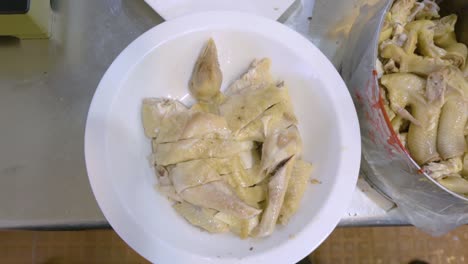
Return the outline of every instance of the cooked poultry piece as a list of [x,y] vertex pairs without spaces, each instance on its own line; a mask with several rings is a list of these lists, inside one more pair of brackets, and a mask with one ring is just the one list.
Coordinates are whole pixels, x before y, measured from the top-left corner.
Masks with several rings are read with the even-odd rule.
[[234,94],[238,93],[245,89],[252,90],[264,88],[270,86],[274,83],[270,71],[271,60],[268,58],[264,58],[260,60],[254,60],[251,64],[247,72],[232,84],[230,86],[226,91],[226,95],[230,96]]
[[209,183],[186,189],[179,194],[186,201],[192,204],[207,208],[215,209],[215,210],[243,219],[249,219],[261,213],[261,210],[255,208],[247,204],[239,198],[229,184],[222,180],[210,182]]
[[417,33],[418,38],[417,45],[418,49],[422,55],[434,58],[439,58],[447,54],[447,51],[441,48],[437,47],[434,43],[434,32],[435,22],[428,20],[419,20],[408,23],[405,27],[408,32],[412,31]]
[[270,235],[273,231],[281,211],[288,186],[288,184],[295,162],[295,157],[293,156],[282,166],[278,169],[270,179],[268,183],[268,194],[267,203],[263,213],[259,224],[253,231],[253,235],[259,237],[264,237]]
[[434,179],[438,179],[444,177],[445,175],[454,174],[461,172],[463,168],[463,164],[461,158],[457,157],[459,158],[455,158],[444,161],[438,162],[433,162],[429,163],[423,167],[424,171],[425,172],[431,177]]
[[[384,75],[381,79],[381,84],[387,88],[391,109],[400,116],[411,121],[408,134],[408,148],[412,156],[418,164],[422,164],[440,159],[437,150],[437,131],[441,105],[427,104],[424,95],[424,89],[427,83],[424,79],[413,74],[402,73]],[[409,105],[412,110],[412,114],[408,113],[405,109]]]
[[256,89],[244,89],[239,92],[227,98],[224,103],[220,105],[220,114],[225,117],[229,127],[233,133],[235,133],[254,120],[270,107],[282,101],[287,95],[287,90],[283,88],[280,88],[275,85],[271,85],[264,88]]
[[402,1],[397,1],[392,7],[390,10],[391,17],[391,21],[395,24],[399,24],[403,25],[407,23],[408,21],[408,17],[409,17],[414,6],[416,2],[416,0],[400,0]]
[[295,116],[293,111],[290,110],[284,102],[279,102],[281,103],[276,104],[265,111],[258,117],[243,128],[235,136],[237,140],[250,140],[259,142],[263,142],[266,136],[274,133],[279,130],[284,129],[292,125],[297,125],[297,120]]
[[260,162],[261,158],[261,151],[260,147],[262,147],[256,143],[254,147],[250,150],[242,152],[239,153],[239,157],[244,168],[246,169],[250,169],[256,166]]
[[220,176],[215,169],[210,166],[205,160],[194,160],[178,163],[172,168],[170,170],[170,178],[177,193],[179,194],[183,191],[188,188],[194,187],[208,183],[214,181],[221,180]]
[[218,138],[225,139],[230,137],[231,133],[224,118],[218,115],[204,112],[183,111],[173,115],[169,118],[166,118],[162,121],[159,134],[155,141],[157,143],[162,143],[175,142],[181,140],[188,139],[211,138]]
[[391,59],[399,64],[399,72],[406,73],[414,73],[426,76],[433,72],[441,69],[446,66],[450,65],[450,63],[444,60],[437,58],[432,58],[419,56],[415,54],[409,54],[405,52],[402,48],[397,46],[394,44],[389,44],[383,48],[380,54],[383,58],[387,59]]
[[442,48],[445,48],[455,43],[457,43],[455,32],[455,25],[458,19],[457,15],[453,14],[446,16],[436,21],[435,20],[436,24],[434,28],[434,40],[436,45]]
[[419,5],[418,6],[417,8],[413,8],[413,9],[417,9],[416,16],[415,14],[416,19],[426,19],[439,18],[440,16],[439,14],[440,8],[434,1],[430,0],[424,0],[419,3],[415,3]]
[[259,221],[259,217],[258,216],[248,219],[240,219],[231,215],[226,214],[221,212],[220,212],[215,215],[216,219],[227,224],[232,232],[240,236],[240,238],[244,239],[248,237],[248,236],[254,228],[258,225]]
[[204,161],[218,173],[218,174],[223,175],[239,172],[246,173],[245,167],[243,165],[240,156],[239,156],[242,152],[238,155],[234,155],[228,158],[217,158],[205,159]]
[[155,173],[158,179],[158,183],[156,187],[157,190],[163,194],[168,198],[172,200],[181,202],[183,200],[182,199],[178,194],[175,189],[169,176],[167,169],[161,166],[156,166],[155,169]]
[[269,176],[261,169],[260,164],[257,163],[252,167],[239,172],[230,173],[231,178],[234,178],[235,185],[238,185],[242,187],[246,187],[253,186],[260,183],[261,182],[266,178]]
[[144,98],[142,105],[142,119],[145,135],[149,138],[157,138],[163,120],[167,118],[170,119],[174,114],[182,112],[188,110],[183,104],[176,100],[169,99],[153,98]]
[[296,160],[291,176],[289,180],[284,200],[284,203],[281,209],[278,221],[283,225],[287,224],[292,215],[294,215],[299,208],[301,200],[304,194],[313,168],[311,164],[302,160]]
[[448,61],[457,68],[464,69],[465,65],[466,65],[466,61],[468,54],[468,49],[466,45],[462,43],[454,43],[454,44],[446,48],[447,53],[443,58],[443,59]]
[[218,220],[215,216],[217,212],[216,210],[204,208],[202,207],[196,206],[186,202],[180,202],[182,203],[177,203],[173,205],[173,206],[177,212],[193,225],[200,227],[212,233],[219,233],[226,232],[230,229],[228,225],[222,221]]
[[216,139],[206,138],[208,139],[188,139],[170,143],[164,143],[158,144],[153,141],[154,158],[157,165],[165,166],[195,159],[214,158],[227,158],[243,151],[250,150],[253,146],[253,142],[249,141],[245,141],[241,142],[232,140]]
[[281,130],[267,137],[263,145],[262,152],[261,168],[268,174],[271,173],[277,169],[278,165],[292,157],[294,154],[297,158],[301,156],[302,148],[302,141],[298,130],[296,126],[291,126],[285,130]]
[[[463,157],[463,164],[461,172],[461,175],[467,179],[468,179],[468,155],[466,152]],[[468,139],[467,137],[466,139]]]
[[243,166],[239,156],[233,156],[229,158],[215,158],[194,160],[178,163],[170,168],[170,178],[173,185],[178,193],[185,189],[217,180],[228,177],[230,178],[229,182],[232,186],[249,187],[259,183],[262,179],[258,170],[246,170]]
[[[458,42],[455,30],[458,17],[454,14],[440,18],[439,13],[440,8],[435,1],[396,0],[390,10],[386,15],[379,39],[379,52],[376,66],[381,71],[377,78],[385,89],[381,89],[384,105],[397,136],[408,149],[414,161],[420,165],[427,174],[449,189],[468,196],[468,179],[461,176],[468,176],[467,140],[468,128],[468,68],[467,63],[468,49],[465,43]],[[409,127],[406,120],[411,121]]]
[[209,39],[209,40],[204,49],[198,58],[194,67],[191,79],[189,83],[189,89],[191,93],[194,98],[200,101],[209,102],[215,98],[220,94],[220,89],[222,81],[222,74],[219,63],[217,55],[217,49],[213,39]]
[[213,233],[225,232],[229,230],[242,238],[253,236],[263,237],[272,233],[277,222],[285,223],[297,210],[305,190],[311,169],[311,165],[301,160],[302,143],[297,126],[297,120],[287,88],[283,81],[275,81],[270,73],[270,59],[254,60],[247,71],[237,80],[233,82],[224,94],[220,92],[222,77],[214,41],[210,39],[197,59],[189,84],[190,92],[197,102],[189,108],[176,100],[151,98],[143,100],[142,115],[145,135],[152,140],[152,148],[151,165],[155,167],[158,179],[157,190],[172,201],[174,209],[191,224]]
[[468,107],[467,102],[459,93],[454,93],[451,95],[446,96],[447,100],[442,109],[442,112],[440,117],[437,142],[438,151],[443,159],[448,159],[462,156],[465,151],[466,147],[464,132],[468,117],[467,112]]
[[448,189],[454,192],[466,195],[468,195],[468,180],[464,178],[457,174],[452,174],[442,178],[438,179],[438,182],[444,186]]

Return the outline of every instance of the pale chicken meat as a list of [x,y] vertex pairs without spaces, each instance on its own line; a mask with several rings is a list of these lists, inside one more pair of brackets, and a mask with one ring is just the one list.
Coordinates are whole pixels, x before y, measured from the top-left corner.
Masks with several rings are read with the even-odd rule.
[[150,138],[155,138],[158,136],[162,123],[164,119],[168,118],[170,119],[173,114],[176,114],[188,110],[183,104],[176,100],[161,98],[145,98],[142,103],[142,119],[145,135]]
[[272,85],[259,89],[245,89],[238,93],[234,94],[226,99],[224,103],[220,105],[220,114],[225,117],[229,127],[234,133],[241,129],[254,120],[270,107],[282,101],[287,93],[286,89],[277,87],[276,85]]
[[284,130],[279,131],[267,137],[263,144],[262,153],[261,167],[266,173],[270,173],[277,169],[278,165],[295,155],[299,157],[302,151],[302,143],[299,132],[296,126],[291,126]]
[[207,231],[213,233],[221,233],[229,231],[229,226],[225,223],[215,218],[216,210],[204,208],[202,207],[196,206],[186,202],[180,202],[182,203],[177,203],[173,205],[174,209],[181,215],[189,222],[193,225],[202,228]]
[[254,167],[255,167],[255,165],[259,163],[261,159],[261,155],[260,150],[258,145],[256,144],[253,149],[239,153],[239,157],[244,168],[246,169],[250,169]]
[[192,77],[189,83],[189,89],[191,93],[194,98],[200,101],[209,102],[215,98],[220,94],[220,89],[222,81],[222,74],[219,63],[217,55],[217,49],[213,39],[210,39],[206,45],[204,49],[197,60],[195,66],[193,70]]
[[169,172],[168,171],[165,167],[159,166],[155,166],[155,173],[158,179],[158,184],[156,185],[156,189],[161,193],[171,200],[180,202],[183,200],[182,199],[178,194],[175,189],[169,176]]
[[241,76],[241,78],[230,85],[226,92],[226,95],[230,96],[234,94],[238,93],[245,89],[252,90],[264,88],[274,83],[273,79],[270,73],[270,69],[271,61],[268,57],[260,60],[254,60],[251,64],[247,72]]
[[216,219],[228,225],[231,231],[236,234],[243,239],[247,238],[254,228],[258,225],[259,221],[259,216],[248,219],[242,219],[235,217],[231,215],[220,212],[219,212],[215,215],[215,219]]
[[169,173],[171,181],[177,193],[179,194],[183,191],[188,188],[194,187],[208,183],[213,181],[220,180],[220,176],[215,169],[211,167],[208,163],[203,160],[191,160],[193,161],[182,162],[177,164],[172,168],[171,168]]
[[312,172],[313,168],[311,164],[302,160],[297,160],[294,165],[290,180],[289,180],[287,189],[285,194],[284,203],[281,209],[279,219],[279,223],[283,224],[283,225],[287,224],[289,220],[297,211],[299,209],[302,198],[306,190],[307,185],[310,179],[309,178]]
[[226,158],[237,154],[243,151],[250,150],[253,146],[253,142],[247,141],[240,142],[240,141],[206,138],[208,139],[188,139],[170,143],[157,144],[153,145],[155,162],[159,165],[165,166],[195,159],[212,158]]
[[159,134],[155,141],[157,143],[177,142],[177,141],[185,139],[212,138],[229,138],[231,134],[226,121],[222,116],[204,112],[182,111],[169,118],[164,119],[161,127],[159,130]]
[[456,14],[451,14],[440,18],[438,2],[431,0],[416,1],[412,0],[395,0],[390,10],[386,15],[379,45],[378,59],[383,65],[383,72],[377,77],[382,88],[381,95],[387,104],[386,111],[391,120],[393,128],[401,142],[408,150],[413,160],[422,167],[425,173],[452,191],[468,196],[468,182],[465,161],[468,151],[466,138],[468,118],[468,88],[467,69],[468,49],[465,43],[458,42],[463,39],[456,35],[457,28],[461,28]]
[[207,208],[210,208],[243,219],[249,219],[261,213],[262,211],[249,205],[240,199],[235,193],[231,186],[223,180],[211,182],[191,188],[186,189],[179,194],[186,201],[192,204]]
[[277,223],[285,224],[297,210],[304,195],[311,171],[311,165],[301,159],[302,143],[297,126],[298,122],[287,87],[283,81],[275,80],[270,72],[271,62],[269,58],[254,60],[246,72],[229,86],[225,93],[221,92],[222,74],[217,55],[217,49],[213,39],[209,39],[195,63],[189,85],[190,93],[196,101],[192,106],[188,107],[176,100],[159,98],[144,99],[142,106],[142,118],[145,135],[151,140],[152,147],[151,164],[155,169],[158,181],[156,189],[173,203],[173,208],[189,223],[212,234],[230,231],[243,239],[250,237],[265,237],[272,233]]
[[293,156],[283,165],[278,169],[270,179],[268,183],[268,196],[266,206],[263,213],[259,224],[253,232],[254,236],[260,237],[264,237],[270,235],[273,231],[281,211],[283,205],[286,192],[288,187],[288,183],[292,172],[293,167],[295,163],[295,157]]
[[234,136],[239,140],[251,140],[260,142],[264,141],[266,136],[274,133],[278,130],[284,129],[292,125],[297,125],[297,120],[293,112],[294,111],[289,110],[285,102],[281,102],[266,110],[258,117],[243,128]]

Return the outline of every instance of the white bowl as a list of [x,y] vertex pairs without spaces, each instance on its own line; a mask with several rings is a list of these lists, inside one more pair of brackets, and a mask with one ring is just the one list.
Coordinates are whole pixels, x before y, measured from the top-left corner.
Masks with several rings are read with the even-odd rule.
[[[148,31],[128,46],[115,60],[103,77],[95,93],[88,115],[85,139],[85,151],[88,174],[94,194],[106,218],[118,234],[135,250],[150,261],[162,263],[293,263],[304,257],[318,246],[334,229],[347,206],[356,184],[360,161],[360,135],[356,112],[347,88],[333,66],[320,51],[302,36],[279,23],[252,15],[230,12],[212,12],[193,15],[166,22]],[[284,81],[289,87],[304,144],[304,159],[313,163],[315,167],[312,177],[320,180],[322,184],[309,184],[300,208],[289,224],[283,227],[279,226],[269,238],[242,240],[231,234],[209,234],[190,225],[172,209],[169,201],[154,189],[156,179],[146,157],[151,153],[150,140],[144,137],[140,114],[141,100],[146,97],[170,97],[190,101],[187,85],[195,61],[202,47],[210,36],[214,38],[218,48],[219,58],[223,74],[223,88],[245,71],[254,58],[270,57],[272,61],[272,72],[275,77]]]

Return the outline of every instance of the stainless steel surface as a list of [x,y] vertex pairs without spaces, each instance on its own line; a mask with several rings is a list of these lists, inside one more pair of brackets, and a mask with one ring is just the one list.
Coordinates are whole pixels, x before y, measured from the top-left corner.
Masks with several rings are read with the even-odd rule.
[[0,132],[0,227],[80,225],[91,226],[106,223],[91,192],[86,173],[83,150],[85,119],[92,96],[102,75],[118,53],[140,34],[163,20],[141,0],[52,0],[53,8],[52,36],[50,40],[29,40],[19,41],[9,38],[0,38]]
[[[0,125],[0,227],[67,228],[106,226],[107,222],[101,213],[91,192],[86,173],[83,150],[83,143],[86,114],[94,92],[102,75],[119,52],[144,31],[162,22],[161,18],[141,0],[54,0],[53,7],[52,39],[48,40],[31,40],[19,41],[9,38],[0,38]],[[392,208],[393,204],[361,182],[358,186],[350,206],[340,222],[341,226],[406,224],[401,214]],[[311,39],[309,23],[314,0],[297,0],[303,5],[298,11],[291,10],[292,16],[282,18],[284,23]],[[317,0],[318,5],[331,2],[327,0]]]

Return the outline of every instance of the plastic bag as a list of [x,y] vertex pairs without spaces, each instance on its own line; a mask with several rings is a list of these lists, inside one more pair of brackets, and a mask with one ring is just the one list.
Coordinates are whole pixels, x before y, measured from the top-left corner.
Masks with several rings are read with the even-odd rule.
[[383,17],[393,1],[380,1],[372,5],[368,4],[360,6],[359,13],[350,30],[342,51],[341,73],[353,97],[358,114],[361,128],[363,156],[361,168],[361,172],[368,181],[392,199],[411,224],[433,235],[441,235],[460,225],[468,223],[468,200],[454,196],[437,185],[433,179],[423,173],[419,166],[411,159],[407,151],[401,144],[391,126],[389,119],[386,115],[380,93],[375,66],[377,54],[377,44]]

